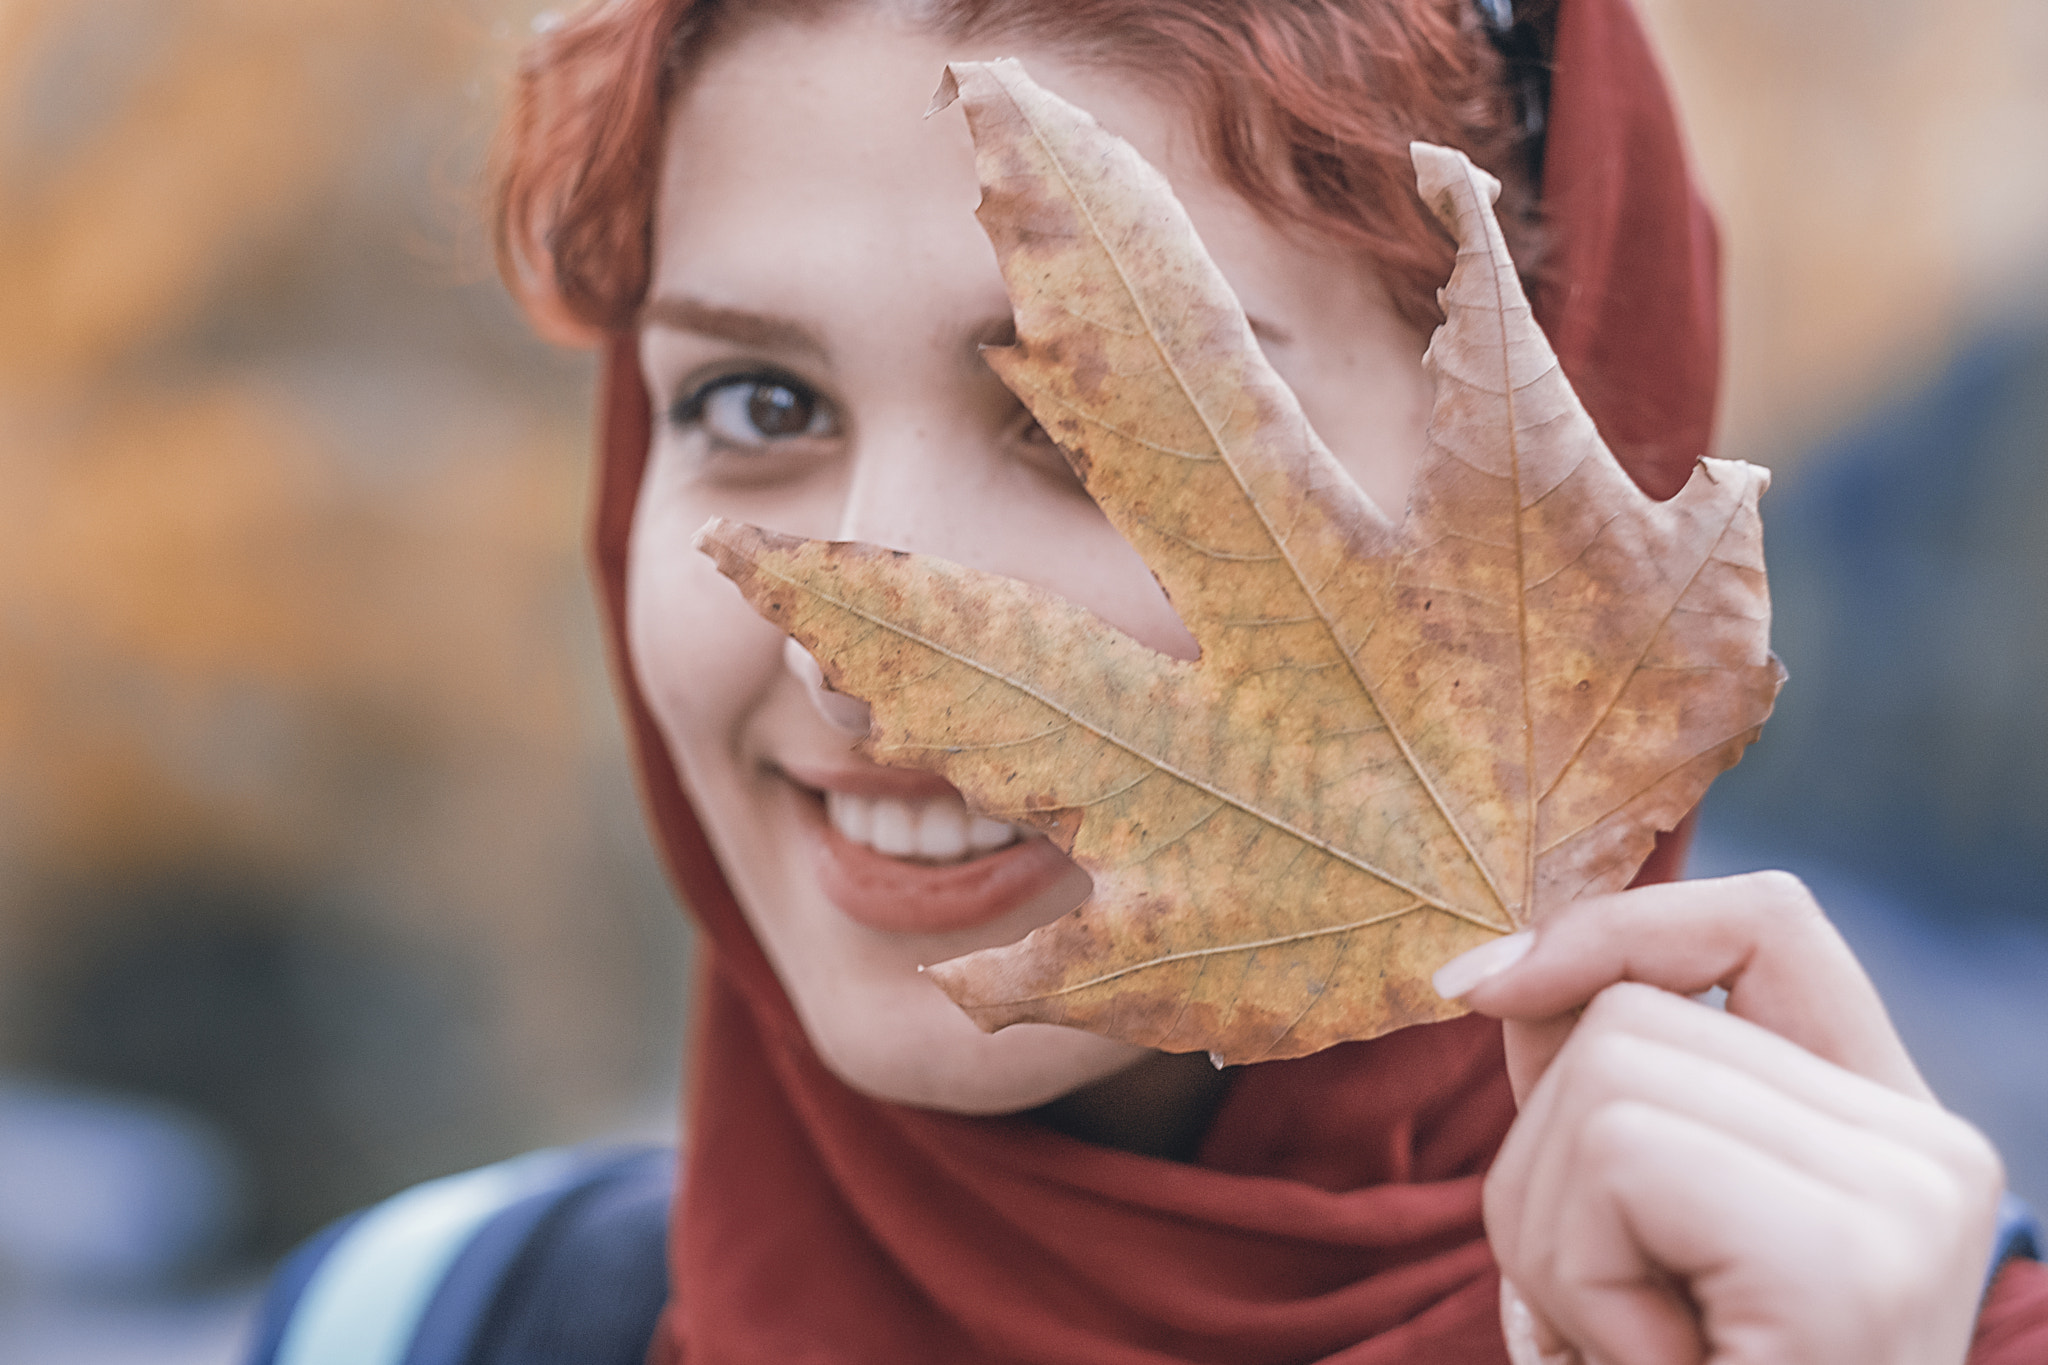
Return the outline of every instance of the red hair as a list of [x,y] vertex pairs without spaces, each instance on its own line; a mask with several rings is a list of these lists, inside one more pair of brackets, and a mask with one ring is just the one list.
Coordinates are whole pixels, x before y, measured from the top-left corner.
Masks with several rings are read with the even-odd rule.
[[[1458,147],[1503,180],[1502,221],[1525,272],[1534,253],[1534,213],[1521,111],[1472,0],[937,0],[927,22],[941,34],[1026,40],[1139,75],[1188,108],[1218,176],[1273,219],[1355,250],[1376,270],[1397,312],[1422,329],[1441,319],[1434,292],[1451,272],[1454,244],[1414,192],[1407,145],[1418,138]],[[494,222],[499,265],[508,284],[545,330],[630,329],[649,285],[654,208],[670,97],[721,23],[814,15],[851,0],[602,0],[539,35],[524,54],[493,161]]]

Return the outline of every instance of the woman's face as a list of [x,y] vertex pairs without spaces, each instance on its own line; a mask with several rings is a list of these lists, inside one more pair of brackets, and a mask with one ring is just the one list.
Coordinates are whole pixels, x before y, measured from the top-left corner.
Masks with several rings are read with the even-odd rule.
[[1012,319],[992,250],[972,215],[979,193],[961,112],[923,116],[947,59],[1017,54],[1040,82],[1090,111],[1166,173],[1314,426],[1377,503],[1397,510],[1421,445],[1430,389],[1419,362],[1425,340],[1399,321],[1366,269],[1266,224],[1210,171],[1178,113],[1125,76],[1034,50],[966,51],[865,6],[821,23],[771,25],[725,41],[679,95],[671,117],[655,226],[654,271],[640,347],[656,433],[631,539],[628,628],[639,679],[739,900],[823,1060],[852,1086],[884,1099],[967,1113],[1009,1112],[1043,1103],[1129,1066],[1144,1054],[1090,1034],[1034,1024],[983,1035],[917,968],[1016,938],[1080,904],[1089,878],[1041,840],[968,817],[952,789],[927,775],[880,768],[859,756],[805,663],[690,543],[714,513],[810,537],[860,540],[944,557],[1061,592],[1152,647],[1190,658],[1194,647],[1143,563],[1114,530],[976,348],[1008,339]]

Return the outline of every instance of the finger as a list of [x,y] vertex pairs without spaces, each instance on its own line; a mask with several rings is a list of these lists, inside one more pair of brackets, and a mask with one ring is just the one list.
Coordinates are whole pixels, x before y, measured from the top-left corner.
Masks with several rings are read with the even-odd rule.
[[[1602,1107],[1575,1136],[1570,1200],[1536,1209],[1529,1234],[1497,1245],[1503,1264],[1535,1311],[1590,1357],[1651,1365],[1698,1365],[1709,1341],[1725,1353],[1732,1343],[1726,1332],[1746,1317],[1768,1326],[1770,1305],[1754,1300],[1716,1307],[1717,1276],[1748,1274],[1759,1284],[1777,1287],[1781,1302],[1797,1302],[1812,1266],[1839,1264],[1845,1249],[1828,1243],[1857,1222],[1856,1201],[1706,1125],[1647,1104],[1622,1102]],[[1830,1355],[1768,1351],[1758,1356],[1730,1353],[1736,1359],[1835,1359]],[[1674,1163],[1694,1178],[1672,1181]],[[1489,1200],[1489,1232],[1496,1210]]]
[[[1754,1025],[1653,988],[1622,984],[1601,993],[1543,1081],[1530,1094],[1489,1175],[1489,1218],[1507,1232],[1518,1219],[1502,1200],[1544,1211],[1553,1201],[1537,1188],[1537,1163],[1571,1137],[1606,1103],[1631,1099],[1653,1102],[1725,1130],[1813,1174],[1872,1193],[1898,1193],[1884,1184],[1904,1148],[1918,1153],[1968,1201],[1988,1206],[2004,1180],[1996,1153],[1974,1128],[1947,1112],[1833,1066]],[[1882,1150],[1864,1145],[1882,1139]]]
[[1569,1039],[1583,1012],[1575,1010],[1552,1019],[1529,1021],[1509,1019],[1503,1021],[1503,1042],[1511,1088],[1519,1106],[1525,1104],[1539,1081]]
[[1503,1275],[1500,1282],[1500,1312],[1504,1340],[1511,1365],[1583,1365],[1582,1359],[1556,1330],[1531,1309],[1512,1281]]
[[[1509,1029],[1512,1070],[1526,1078],[1538,1074],[1555,1053],[1559,1031],[1553,1024],[1616,982],[1636,982],[1691,996],[1718,985],[1728,990],[1727,1012],[1755,1023],[1830,1061],[1918,1098],[1932,1098],[1893,1029],[1878,995],[1847,946],[1797,879],[1782,873],[1756,873],[1737,877],[1646,886],[1570,904],[1548,917],[1526,950],[1499,970],[1461,992],[1473,1009],[1522,1025],[1551,1022],[1549,1029]],[[1453,987],[1464,986],[1455,961],[1444,970]]]
[[[1820,1061],[1752,1025],[1650,988],[1621,986],[1604,993],[1520,1115],[1488,1177],[1484,1203],[1488,1233],[1504,1271],[1529,1288],[1532,1305],[1550,1302],[1546,1287],[1573,1278],[1560,1261],[1589,1251],[1573,1237],[1617,1234],[1611,1226],[1573,1222],[1588,1199],[1597,1201],[1609,1172],[1602,1131],[1615,1107],[1651,1108],[1700,1128],[1854,1206],[1909,1231],[1891,1242],[1928,1284],[1948,1283],[1947,1306],[1972,1301],[1989,1241],[2001,1174],[1990,1146],[1963,1121]],[[1723,1239],[1755,1238],[1761,1265],[1802,1215],[1796,1206],[1716,1204],[1711,1196],[1746,1179],[1742,1170],[1704,1164],[1690,1151],[1630,1152],[1636,1168],[1655,1172],[1656,1198],[1710,1195],[1698,1230],[1713,1213],[1747,1223]],[[1663,1272],[1687,1273],[1683,1258],[1601,1289],[1601,1313],[1632,1324],[1640,1350],[1661,1334],[1670,1350],[1676,1321],[1691,1321],[1692,1303]],[[1752,1071],[1759,1054],[1786,1066]],[[1686,1047],[1655,1037],[1660,1025]]]
[[[1496,1161],[1487,1190],[1489,1224],[1505,1245],[1521,1248],[1529,1229],[1548,1241],[1567,1202],[1580,1197],[1586,1162],[1580,1149],[1592,1118],[1616,1103],[1647,1104],[1715,1130],[1795,1171],[1870,1204],[1894,1208],[1926,1229],[1928,1263],[1977,1264],[1989,1242],[1997,1182],[1994,1173],[1972,1158],[1951,1165],[1953,1151],[1989,1148],[1961,1122],[1838,1069],[1827,1068],[1838,1082],[1861,1092],[1864,1102],[1832,1096],[1833,1114],[1720,1061],[1619,1031],[1585,1033],[1559,1058]],[[1675,1164],[1667,1174],[1674,1183],[1698,1176]]]
[[1624,982],[1603,991],[1586,1011],[1557,1064],[1568,1071],[1551,1090],[1543,1113],[1534,1112],[1534,1096],[1528,1116],[1534,1122],[1552,1121],[1548,1110],[1567,1099],[1581,1113],[1609,1098],[1664,1098],[1675,1109],[1740,1132],[1754,1131],[1754,1141],[1770,1147],[1774,1105],[1780,1098],[1843,1125],[1883,1133],[1951,1167],[1971,1171],[1997,1157],[1974,1129],[1936,1105],[1848,1071],[1753,1023],[1655,988]]
[[[1620,1360],[1632,1365],[1698,1365],[1710,1356],[1694,1304],[1673,1279],[1657,1274],[1642,1255],[1625,1243],[1629,1266],[1624,1272],[1585,1279],[1563,1279],[1556,1264],[1512,1266],[1513,1272],[1542,1287],[1541,1301],[1549,1307],[1540,1309],[1503,1274],[1502,1324],[1511,1365],[1588,1365],[1594,1361]],[[1583,1216],[1555,1231],[1563,1236],[1584,1239],[1588,1234]],[[1603,1320],[1607,1330],[1595,1339],[1578,1324],[1587,1319]],[[1563,1257],[1564,1269],[1583,1276],[1588,1262]],[[1614,1234],[1600,1228],[1592,1234],[1612,1239]],[[1544,1315],[1555,1312],[1564,1329]]]
[[[1608,1360],[1693,1363],[1704,1357],[1706,1341],[1733,1360],[1846,1360],[1821,1350],[1742,1352],[1739,1340],[1760,1330],[1796,1330],[1796,1324],[1774,1324],[1771,1301],[1723,1292],[1716,1280],[1728,1277],[1774,1287],[1780,1306],[1819,1296],[1801,1291],[1815,1268],[1847,1252],[1835,1242],[1861,1223],[1856,1202],[1706,1125],[1650,1106],[1623,1102],[1605,1107],[1581,1135],[1578,1197],[1559,1209],[1549,1273],[1532,1284],[1524,1271],[1517,1281],[1548,1317],[1589,1353]],[[1713,1178],[1672,1182],[1668,1167],[1676,1161]],[[1691,1297],[1680,1294],[1679,1282],[1694,1286]]]
[[[1754,1361],[1960,1362],[1965,1356],[1982,1264],[1929,1266],[1928,1228],[1887,1206],[1857,1199],[1713,1128],[1647,1104],[1609,1105],[1587,1126],[1581,1196],[1561,1212],[1557,1235],[1565,1250],[1548,1282],[1518,1284],[1591,1358],[1655,1360],[1657,1322],[1641,1312],[1641,1286],[1657,1289],[1670,1275],[1684,1282],[1716,1359]],[[1672,1181],[1672,1163],[1682,1163],[1696,1178]]]

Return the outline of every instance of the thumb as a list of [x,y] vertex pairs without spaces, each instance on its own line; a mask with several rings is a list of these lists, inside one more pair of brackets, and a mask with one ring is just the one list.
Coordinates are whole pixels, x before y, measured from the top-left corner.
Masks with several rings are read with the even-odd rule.
[[[1503,1016],[1503,1034],[1507,1068],[1516,1103],[1520,1107],[1569,1037],[1582,1009],[1575,1007],[1550,1016]],[[1495,977],[1508,973],[1536,947],[1536,931],[1526,930],[1489,942],[1469,951],[1439,969],[1432,980],[1436,991],[1447,999],[1461,999]]]
[[1829,1062],[1916,1098],[1931,1099],[1865,973],[1802,884],[1785,874],[1765,872],[1719,879],[1649,885],[1574,902],[1547,916],[1541,928],[1490,941],[1445,964],[1433,980],[1439,993],[1518,1026],[1507,1031],[1518,1096],[1525,1094],[1555,1054],[1580,1010],[1613,984],[1633,982],[1692,997],[1718,985],[1725,990],[1727,1013],[1769,1030]]
[[1575,1010],[1565,1015],[1537,1021],[1509,1019],[1503,1021],[1503,1040],[1509,1077],[1517,1107],[1522,1106],[1551,1063],[1566,1044],[1582,1012]]

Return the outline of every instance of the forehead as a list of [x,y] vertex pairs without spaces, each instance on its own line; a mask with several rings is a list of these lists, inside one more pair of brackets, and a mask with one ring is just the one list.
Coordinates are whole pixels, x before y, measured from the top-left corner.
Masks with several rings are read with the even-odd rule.
[[671,113],[655,222],[656,287],[717,284],[775,295],[827,282],[850,283],[849,269],[872,275],[879,259],[894,256],[994,261],[971,216],[978,197],[971,145],[960,117],[923,117],[947,55],[939,41],[878,15],[851,10],[827,21],[756,26],[720,42],[679,93]]
[[971,212],[979,199],[971,141],[958,106],[926,116],[946,61],[1016,55],[1046,88],[1085,108],[1165,174],[1263,339],[1329,340],[1342,351],[1356,334],[1393,324],[1383,293],[1363,262],[1330,243],[1304,239],[1272,224],[1218,177],[1202,151],[1186,112],[1127,71],[1086,64],[1038,46],[942,38],[888,8],[857,4],[809,21],[770,21],[721,38],[684,84],[671,111],[656,212],[652,294],[794,319],[840,355],[873,350],[883,323],[935,338],[970,333],[1009,311],[993,251]]
[[1253,227],[1251,209],[1215,177],[1189,134],[1185,117],[1123,72],[1085,65],[1044,49],[939,37],[888,8],[847,5],[818,20],[757,23],[722,38],[686,81],[671,110],[655,224],[655,287],[699,292],[714,282],[790,295],[826,282],[838,288],[856,283],[848,271],[914,272],[970,263],[994,280],[994,256],[971,213],[979,198],[970,139],[958,107],[926,116],[947,60],[1020,56],[1037,79],[1086,108],[1166,173],[1212,247]]

